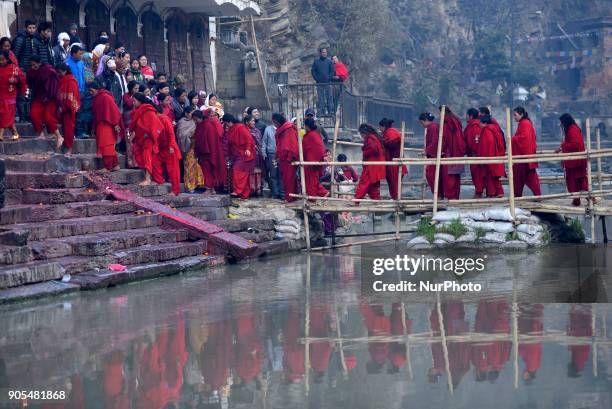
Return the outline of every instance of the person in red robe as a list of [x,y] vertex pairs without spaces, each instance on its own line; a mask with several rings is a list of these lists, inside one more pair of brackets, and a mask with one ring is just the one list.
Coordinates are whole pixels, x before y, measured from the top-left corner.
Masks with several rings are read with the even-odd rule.
[[194,111],[193,116],[196,127],[194,134],[194,152],[202,170],[205,186],[209,195],[214,189],[218,194],[223,188],[227,179],[226,157],[222,146],[224,130],[216,115],[212,115],[208,109],[206,119],[202,111]]
[[178,408],[184,379],[183,375],[185,366],[188,359],[188,353],[186,349],[186,334],[185,317],[179,311],[174,318],[175,325],[170,329],[165,329],[167,341],[164,352],[164,370],[162,375],[163,379],[162,383],[165,387],[164,401],[159,403],[165,404],[162,407],[166,408],[168,403],[174,403],[174,407]]
[[[468,157],[478,157],[480,136],[481,132],[479,116],[479,111],[474,108],[469,108],[466,114],[467,125],[464,130],[464,134],[466,142],[466,152]],[[477,164],[470,164],[470,171],[475,191],[474,198],[481,198],[484,190],[484,184],[481,172],[481,166]]]
[[[536,133],[533,125],[526,110],[522,107],[516,107],[513,112],[514,120],[519,124],[511,141],[512,145],[512,154],[517,156],[522,155],[535,155],[537,150]],[[513,164],[514,191],[515,197],[522,197],[525,185],[530,188],[535,196],[541,196],[541,187],[537,171],[538,165],[537,161],[528,163],[521,163]]]
[[8,60],[10,60],[13,64],[18,66],[19,64],[17,59],[16,56],[12,50],[12,46],[11,41],[8,37],[2,37],[0,40],[0,53],[4,52],[5,50],[8,54]]
[[237,307],[234,330],[236,340],[234,357],[235,361],[234,365],[235,371],[239,378],[239,382],[234,384],[233,388],[238,386],[243,387],[252,383],[261,372],[264,355],[264,350],[261,337],[261,323],[253,304],[242,304]]
[[272,117],[273,124],[276,129],[275,135],[276,145],[276,158],[281,176],[284,193],[284,198],[285,202],[291,202],[298,199],[289,195],[298,193],[297,183],[298,185],[296,172],[298,167],[291,164],[299,159],[298,133],[294,124],[286,119],[282,114],[276,113]]
[[17,94],[25,95],[26,88],[26,80],[25,76],[18,66],[10,60],[8,52],[0,51],[0,141],[4,140],[4,132],[6,128],[12,130],[13,139],[18,139],[19,136],[15,126],[16,104]]
[[110,409],[128,409],[130,406],[128,383],[124,369],[125,354],[119,350],[114,350],[104,363],[104,382],[105,408]]
[[32,101],[30,111],[31,120],[35,131],[40,137],[44,137],[43,124],[49,134],[54,134],[58,141],[61,137],[58,128],[58,120],[56,114],[57,106],[56,102],[57,100],[59,81],[58,74],[51,65],[42,63],[40,57],[36,56],[31,57],[30,68],[26,73],[27,84],[32,94]]
[[[479,139],[478,150],[477,154],[481,157],[504,157],[506,153],[503,141],[503,134],[500,135],[500,128],[492,123],[492,118],[487,115],[480,117],[479,125],[481,129],[481,133]],[[487,197],[492,198],[504,197],[504,192],[500,177],[505,176],[505,168],[504,163],[496,163],[494,164],[486,164],[480,165],[480,176],[486,188]]]
[[[584,152],[585,148],[584,139],[581,130],[576,123],[572,116],[568,113],[564,113],[560,118],[561,126],[564,132],[564,139],[560,146],[556,151],[557,153]],[[587,159],[577,159],[575,160],[565,160],[562,162],[565,172],[565,177],[567,189],[569,193],[588,191],[587,170]],[[581,198],[574,198],[571,205],[580,206],[581,202]]]
[[165,368],[164,356],[165,352],[158,339],[153,339],[152,342],[139,346],[137,351],[138,363],[136,370],[136,377],[138,381],[137,396],[135,409],[144,409],[159,408],[159,403],[163,398],[164,393],[162,389],[163,375]]
[[159,184],[165,183],[164,173],[167,175],[172,187],[172,192],[177,196],[180,192],[180,164],[181,154],[177,143],[172,120],[164,114],[157,114],[162,126],[163,130],[158,139],[158,154],[153,156],[152,176],[154,181]]
[[[476,376],[476,380],[480,382],[486,380],[493,382],[497,379],[505,364],[509,360],[512,343],[509,341],[492,341],[488,342],[478,342],[472,346],[471,357],[471,361],[477,371]],[[510,330],[509,321],[509,307],[507,301],[501,300],[499,301],[479,301],[477,309],[474,331],[479,333],[492,334],[509,334]]]
[[[407,335],[411,333],[412,329],[412,320],[406,318],[404,324],[402,324],[402,319],[405,314],[402,314],[402,306],[400,302],[394,302],[391,307],[390,324],[391,325],[390,329],[391,335]],[[406,346],[406,342],[392,342],[390,344],[388,357],[391,365],[388,371],[390,373],[396,373],[404,366],[408,359]]]
[[345,83],[348,78],[348,71],[347,67],[344,63],[340,61],[337,55],[333,55],[335,56],[332,56],[332,61],[334,64],[335,72],[332,78],[333,82],[340,82]]
[[[466,144],[460,119],[446,106],[443,128],[443,145],[444,157],[448,158],[463,157],[466,153]],[[461,175],[464,170],[464,164],[453,164],[447,166],[444,179],[444,197],[451,200],[460,198],[461,182]]]
[[[538,336],[543,335],[543,314],[544,308],[543,304],[539,304],[519,303],[518,322],[517,321],[519,335],[525,335]],[[542,347],[542,342],[531,342],[529,343],[519,343],[518,352],[525,365],[525,369],[522,375],[523,381],[527,384],[531,383],[535,377],[541,365]]]
[[[372,200],[380,200],[380,181],[385,178],[385,165],[363,165],[361,175],[355,193],[355,199],[361,199],[368,195]],[[363,139],[362,154],[362,160],[372,162],[376,161],[385,162],[385,153],[382,139],[375,129],[370,124],[361,124],[358,130]]]
[[[395,158],[399,158],[401,154],[401,135],[399,131],[392,126],[394,122],[392,119],[384,118],[379,123],[380,129],[382,133],[386,161],[391,161]],[[394,200],[398,198],[398,176],[399,166],[387,165],[385,168],[388,187],[391,196]],[[407,167],[402,164],[402,179],[407,173]]]
[[[449,342],[447,348],[450,374],[454,388],[458,387],[464,375],[469,371],[470,365],[471,347],[470,343],[457,341],[458,342]],[[446,336],[459,335],[467,333],[470,329],[468,323],[465,319],[465,312],[463,302],[459,301],[446,301],[441,303],[440,308]],[[443,348],[441,342],[436,342],[431,344],[431,349],[433,360],[433,365],[428,372],[428,379],[430,383],[437,383],[439,379],[446,369]],[[441,329],[437,307],[434,307],[430,314],[430,325],[434,336],[441,337]]]
[[285,382],[292,383],[300,380],[305,375],[305,344],[299,340],[303,337],[302,331],[303,325],[303,318],[300,312],[301,308],[301,304],[296,301],[290,301],[288,306],[287,317],[284,324],[283,333],[283,373]]
[[57,70],[60,76],[58,102],[58,111],[62,122],[64,135],[63,138],[63,145],[66,150],[66,154],[70,154],[74,143],[74,138],[76,122],[76,115],[80,107],[80,95],[77,81],[72,74],[70,68],[67,64],[63,63],[57,66]]
[[225,319],[219,321],[215,321],[207,324],[208,330],[208,336],[206,341],[202,346],[200,356],[202,374],[211,396],[217,391],[218,392],[225,386],[230,375],[230,365],[233,360],[232,325],[231,320]]
[[231,195],[236,196],[244,200],[249,198],[251,191],[249,180],[249,176],[255,167],[256,149],[252,136],[248,128],[239,120],[230,114],[225,114],[222,119],[227,128],[227,134],[229,153],[230,158],[232,162],[232,184],[233,190]]
[[135,93],[132,98],[134,105],[134,109],[131,113],[131,119],[129,125],[131,143],[133,155],[138,166],[145,171],[145,179],[140,185],[147,185],[151,184],[153,171],[153,156],[159,154],[158,141],[163,131],[163,126],[158,116],[158,112],[147,97],[142,93]]
[[[311,342],[309,349],[311,366],[314,372],[314,379],[315,383],[320,383],[328,369],[334,346],[333,341],[325,340]],[[309,315],[310,323],[309,336],[315,338],[328,338],[332,336],[332,326],[331,305],[314,305],[310,307]],[[320,139],[320,135],[316,136]]]
[[[360,309],[363,320],[368,332],[368,336],[381,337],[387,337],[391,335],[391,323],[389,317],[385,315],[383,304],[371,304],[361,303]],[[367,372],[371,374],[381,372],[386,361],[389,351],[389,342],[385,341],[373,341],[368,343],[368,350],[370,354],[370,360],[366,365]]]
[[[573,337],[585,337],[589,338],[593,336],[592,323],[592,309],[591,305],[585,304],[572,304],[569,313],[569,324],[567,328],[567,335]],[[568,376],[573,378],[580,377],[581,373],[584,369],[590,353],[591,344],[570,345],[568,347],[571,357],[568,366]]]
[[[428,112],[420,113],[419,121],[426,131],[424,155],[428,158],[437,158],[437,153],[439,130],[439,123],[434,122],[435,116]],[[432,193],[434,193],[435,175],[435,165],[426,165],[424,170],[426,179]],[[440,170],[438,184],[438,199],[444,199],[444,183],[443,183],[447,169],[446,165],[441,165]],[[444,155],[444,151],[442,150],[441,154]]]
[[120,169],[117,154],[115,149],[115,145],[118,139],[122,137],[124,133],[123,123],[121,114],[115,102],[112,94],[101,86],[97,81],[89,84],[89,91],[92,97],[92,107],[93,121],[92,128],[95,133],[97,148],[97,155],[102,156],[105,169],[111,171],[115,171]]
[[[316,122],[313,118],[307,118],[304,122],[306,133],[303,138],[303,143],[304,160],[312,162],[320,162],[324,161],[326,154],[326,150],[317,127]],[[328,190],[323,187],[320,182],[320,178],[324,172],[324,167],[321,165],[304,166],[306,193],[309,196],[327,197],[329,194]]]

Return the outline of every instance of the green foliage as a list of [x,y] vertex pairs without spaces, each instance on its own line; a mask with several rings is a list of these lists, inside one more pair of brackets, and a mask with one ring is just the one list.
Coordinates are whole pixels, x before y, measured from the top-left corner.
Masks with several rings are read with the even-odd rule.
[[401,91],[402,81],[397,75],[392,75],[385,78],[382,85],[382,90],[391,98],[397,99],[401,97]]
[[569,225],[576,233],[579,237],[580,237],[581,241],[585,241],[586,238],[584,229],[582,223],[576,218],[572,218],[569,224]]
[[419,236],[424,236],[431,244],[434,240],[436,230],[435,226],[431,224],[432,219],[427,217],[423,217],[419,222],[416,233]]
[[486,231],[484,228],[478,227],[474,229],[476,237],[476,242],[479,242],[481,238],[485,236],[486,235]]
[[445,233],[453,235],[456,239],[461,236],[467,233],[468,229],[461,223],[460,219],[456,218],[447,226],[439,227],[438,232]]
[[513,70],[513,74],[514,82],[529,88],[539,84],[541,80],[541,74],[538,67],[531,64],[516,64]]
[[508,232],[505,237],[506,242],[507,241],[511,241],[518,240],[518,233],[515,231],[511,231],[513,232]]
[[504,32],[498,29],[487,29],[475,34],[475,51],[473,60],[479,80],[504,80],[509,77],[510,69],[510,63],[508,53],[509,45]]

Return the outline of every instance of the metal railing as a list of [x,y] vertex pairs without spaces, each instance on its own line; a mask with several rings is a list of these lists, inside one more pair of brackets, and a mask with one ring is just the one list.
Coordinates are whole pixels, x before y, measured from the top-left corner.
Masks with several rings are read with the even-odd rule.
[[324,126],[333,128],[335,121],[335,111],[339,106],[340,126],[345,129],[357,129],[361,123],[377,124],[381,118],[386,117],[394,119],[396,123],[404,122],[409,123],[414,123],[416,119],[416,112],[413,104],[399,101],[389,100],[367,96],[355,95],[349,92],[342,83],[329,83],[325,84],[278,84],[277,111],[284,113],[288,118],[302,116],[307,108],[311,108],[315,110],[317,116]]

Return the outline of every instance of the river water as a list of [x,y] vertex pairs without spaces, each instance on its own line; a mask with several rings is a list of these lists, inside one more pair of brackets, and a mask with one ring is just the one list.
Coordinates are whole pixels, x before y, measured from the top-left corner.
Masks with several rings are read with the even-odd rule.
[[[0,407],[61,408],[360,408],[612,408],[612,342],[607,328],[612,327],[612,303],[589,303],[586,288],[563,289],[568,272],[537,263],[551,255],[543,251],[513,255],[494,254],[486,272],[470,278],[488,289],[481,294],[429,294],[381,297],[362,295],[359,251],[352,250],[331,255],[296,255],[253,263],[222,266],[217,269],[0,308]],[[66,400],[51,402],[33,399],[33,393],[27,401],[9,400],[9,391],[64,391]],[[609,279],[599,277],[594,300],[606,301]],[[533,288],[555,288],[550,297],[539,298]],[[563,297],[584,303],[565,305]]]

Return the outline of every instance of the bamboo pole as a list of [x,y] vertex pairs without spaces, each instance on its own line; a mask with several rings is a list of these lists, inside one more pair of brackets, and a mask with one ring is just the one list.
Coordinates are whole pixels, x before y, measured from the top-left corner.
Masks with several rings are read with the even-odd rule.
[[309,392],[309,383],[310,361],[309,347],[310,347],[309,337],[310,315],[310,294],[311,272],[311,257],[308,253],[306,261],[306,291],[305,314],[305,346],[304,350],[305,350],[305,391],[306,397]]
[[595,222],[595,215],[592,211],[594,206],[594,199],[592,185],[592,179],[591,156],[591,129],[590,124],[591,120],[588,116],[585,121],[586,130],[587,138],[587,179],[589,196],[588,199],[588,206],[590,217],[591,243],[595,243],[596,239]]
[[591,322],[591,329],[593,341],[592,350],[593,348],[592,359],[592,368],[594,377],[598,377],[598,366],[597,368],[598,360],[598,356],[596,336],[596,304],[592,304],[591,309],[592,307]]
[[[340,106],[338,106],[336,110],[335,117],[335,122],[333,139],[332,144],[332,160],[336,160],[337,146],[338,140],[337,140],[339,132],[340,118],[339,111],[340,113]],[[336,197],[337,193],[336,191],[337,187],[335,179],[335,165],[331,164],[330,174],[331,174],[330,182],[331,184],[331,191],[330,193],[331,197]]]
[[405,305],[403,301],[401,304],[401,313],[402,325],[403,335],[406,337],[405,342],[407,365],[409,379],[412,380],[414,379],[412,366],[411,361],[410,344],[407,335],[406,316]]
[[445,116],[445,112],[446,106],[442,104],[440,111],[440,117],[438,137],[438,141],[436,158],[435,169],[434,185],[433,200],[433,217],[435,217],[437,213],[438,201],[438,197],[440,177],[440,165],[442,146],[443,131]]
[[506,126],[507,130],[506,141],[506,145],[508,165],[508,174],[509,202],[511,215],[513,220],[516,220],[515,200],[514,183],[513,167],[512,146],[511,140],[512,136],[512,130],[510,109],[508,106],[506,109]]
[[452,396],[454,391],[453,388],[452,378],[452,374],[450,370],[450,364],[449,359],[447,342],[444,325],[444,318],[441,309],[441,305],[439,292],[436,292],[437,300],[436,304],[440,334],[441,334],[443,353],[445,365],[445,369],[447,374],[447,381],[449,390]]
[[[602,190],[602,162],[601,158],[597,158],[597,175],[599,190]],[[599,127],[597,127],[596,130],[596,147],[598,151],[601,150],[601,131]]]
[[[303,202],[303,210],[305,230],[305,238],[308,251],[311,249],[310,234],[309,224],[308,207],[307,199],[305,198],[306,192],[305,173],[303,161],[304,161],[303,145],[303,141],[298,132],[298,136],[299,158],[301,163],[300,168],[300,179],[302,195],[304,195]],[[297,129],[300,130],[300,119],[298,116],[297,123]]]
[[331,249],[335,248],[339,248],[355,246],[359,245],[376,243],[381,242],[395,240],[395,235],[391,235],[393,236],[375,239],[356,242],[339,244],[333,245],[324,246],[312,248],[311,251],[319,251]]
[[338,310],[337,301],[334,304],[334,309],[336,325],[336,330],[338,338],[338,345],[343,373],[346,376],[348,373],[343,346],[343,340],[341,336],[341,328]]
[[[398,174],[397,193],[396,210],[395,217],[396,239],[399,240],[400,238],[400,201],[402,198],[402,172],[403,166],[401,163],[398,167]],[[405,122],[402,121],[401,127],[400,148],[400,158],[401,160],[404,156],[405,128]]]

